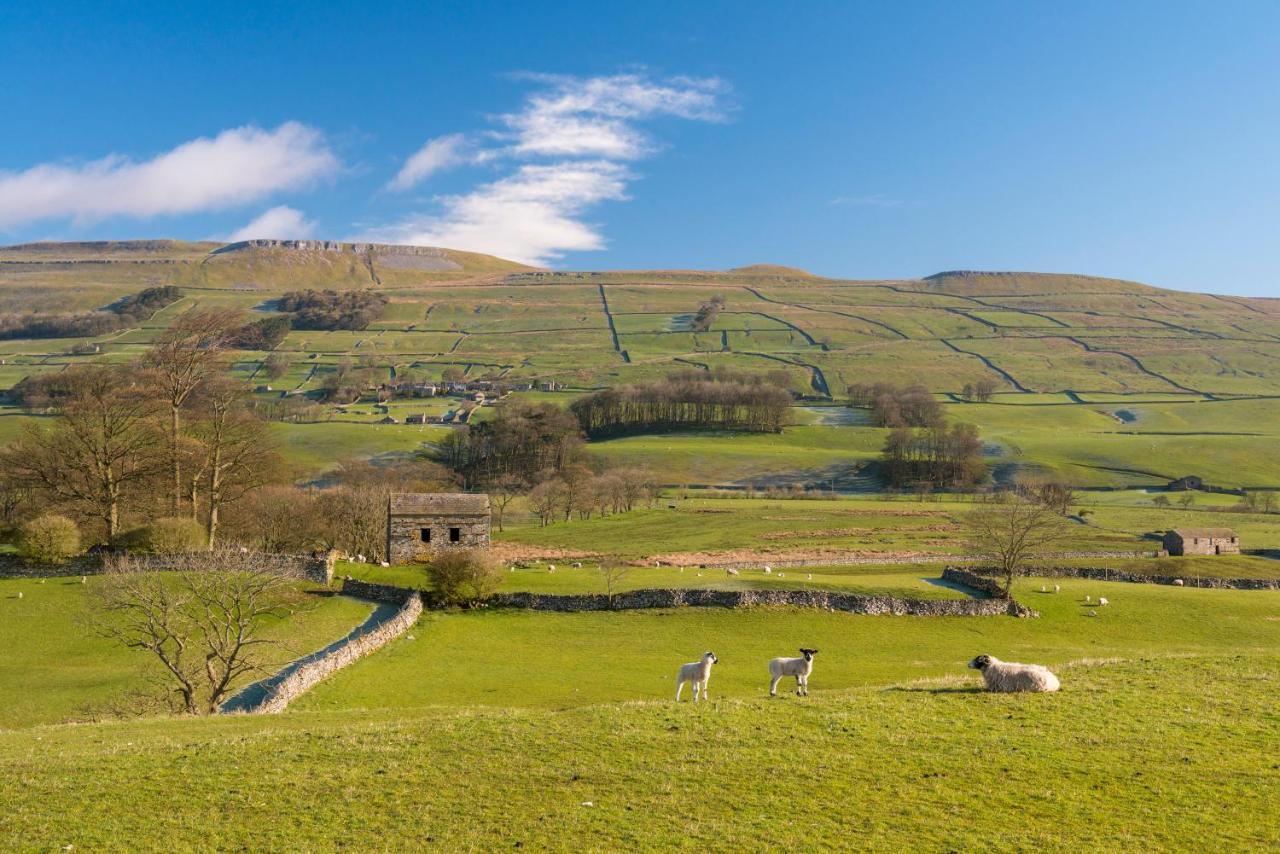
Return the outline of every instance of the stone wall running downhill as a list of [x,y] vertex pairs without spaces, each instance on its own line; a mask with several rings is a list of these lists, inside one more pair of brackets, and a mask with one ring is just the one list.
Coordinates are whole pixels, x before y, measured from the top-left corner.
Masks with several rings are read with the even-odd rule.
[[[1149,575],[1101,567],[1039,566],[1030,574],[1035,577],[1083,578],[1092,580],[1131,583],[1174,585],[1177,580],[1181,580],[1184,586],[1201,588],[1253,590],[1280,590],[1280,579],[1217,578],[1209,577]],[[973,571],[954,567],[947,567],[943,573],[943,579],[990,592],[983,584],[993,586],[997,596],[1001,584],[991,576],[985,576]]]
[[374,652],[410,629],[418,619],[423,609],[421,597],[414,591],[402,590],[403,605],[393,618],[381,624],[368,633],[359,636],[317,660],[305,664],[272,687],[261,704],[248,710],[249,713],[282,713],[292,701],[337,671]]
[[[547,594],[524,592],[497,593],[485,601],[485,607],[567,612],[705,607],[737,608],[755,606],[780,606],[803,607],[871,615],[954,616],[989,616],[1006,614],[1021,617],[1039,616],[1035,612],[1012,600],[996,599],[935,600],[808,590],[719,590],[678,589],[644,589],[615,594],[611,600],[606,594]],[[342,594],[379,601],[399,601],[418,592],[405,588],[348,579],[343,582]]]

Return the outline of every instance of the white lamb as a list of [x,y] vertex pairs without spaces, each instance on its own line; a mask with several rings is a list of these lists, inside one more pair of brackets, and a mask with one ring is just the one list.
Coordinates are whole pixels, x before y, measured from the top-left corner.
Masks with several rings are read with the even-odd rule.
[[1184,586],[1184,581],[1180,578],[1176,578],[1172,581],[1174,586]]
[[1109,600],[1104,597],[1099,597],[1098,604],[1101,606],[1106,606],[1109,604]]
[[772,569],[770,565],[765,565],[763,568],[763,572],[766,574],[770,574],[772,573]]
[[776,696],[776,689],[779,682],[784,676],[794,676],[797,684],[797,696],[807,696],[807,681],[813,667],[813,657],[818,653],[818,649],[800,648],[801,658],[774,658],[769,663],[769,669],[771,677],[769,692],[771,697]]
[[687,683],[692,683],[693,701],[696,702],[700,699],[709,699],[708,685],[712,667],[718,660],[712,651],[706,651],[699,661],[688,663],[681,666],[677,676],[677,682],[676,701],[679,702],[683,687]]
[[1060,690],[1060,683],[1056,676],[1043,666],[1004,662],[990,655],[981,655],[969,662],[968,667],[979,670],[982,674],[987,690],[995,692],[1052,692]]

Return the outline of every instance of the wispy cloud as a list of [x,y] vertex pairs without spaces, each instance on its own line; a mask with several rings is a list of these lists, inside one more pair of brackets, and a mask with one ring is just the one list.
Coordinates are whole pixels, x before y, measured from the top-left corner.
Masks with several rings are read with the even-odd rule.
[[336,174],[342,166],[319,131],[292,121],[269,131],[252,126],[224,130],[215,137],[191,140],[146,161],[137,161],[115,154],[83,164],[44,163],[19,172],[0,172],[0,230],[47,219],[70,219],[80,224],[118,216],[145,218],[165,214],[181,214],[224,209],[258,201],[278,191],[296,189]]
[[303,212],[291,207],[282,205],[268,209],[250,222],[227,237],[227,242],[234,242],[255,239],[298,239],[310,237],[314,233],[316,225],[313,221],[307,220]]
[[890,197],[884,194],[874,194],[849,196],[843,195],[837,196],[830,200],[829,205],[834,206],[892,207],[896,207],[902,204],[902,200]]
[[406,161],[396,176],[388,185],[389,190],[408,190],[436,173],[476,160],[476,153],[473,146],[464,133],[456,133],[430,140],[411,156]]
[[487,252],[532,264],[546,264],[568,252],[603,248],[604,239],[596,227],[581,219],[587,210],[600,202],[626,199],[626,185],[635,177],[626,164],[655,154],[661,147],[637,124],[663,115],[700,122],[723,119],[726,84],[714,78],[653,80],[638,73],[589,78],[537,75],[523,77],[541,87],[527,97],[519,110],[495,116],[489,129],[435,138],[408,159],[389,187],[405,191],[442,170],[468,164],[485,163],[507,168],[508,175],[481,183],[469,192],[438,197],[436,211],[413,215],[363,234],[364,238]]

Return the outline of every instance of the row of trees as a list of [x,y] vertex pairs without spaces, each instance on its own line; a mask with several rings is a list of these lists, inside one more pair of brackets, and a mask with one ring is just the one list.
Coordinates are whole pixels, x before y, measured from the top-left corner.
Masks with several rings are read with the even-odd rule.
[[786,423],[793,397],[786,389],[772,383],[770,378],[750,375],[686,371],[674,374],[661,381],[607,389],[574,401],[569,407],[584,432],[592,438],[634,432],[698,429],[737,430],[778,433]]
[[851,406],[870,408],[872,424],[882,427],[934,427],[942,424],[945,418],[941,404],[924,385],[899,386],[892,383],[881,382],[877,383],[851,385],[848,389]]
[[151,287],[123,298],[105,310],[79,313],[14,313],[0,315],[0,339],[31,338],[68,338],[97,336],[136,324],[152,317],[155,312],[179,299],[182,292],[175,286]]
[[528,494],[529,509],[537,516],[543,527],[560,520],[567,522],[576,516],[580,519],[590,519],[593,514],[601,517],[630,511],[640,505],[651,506],[658,496],[659,487],[652,472],[643,468],[626,468],[610,469],[598,474],[579,464],[566,468],[535,486]]
[[987,472],[977,428],[969,424],[955,424],[950,427],[941,424],[927,428],[897,427],[887,436],[882,455],[883,473],[887,486],[896,489],[924,486],[931,488],[965,488],[981,481]]
[[280,310],[292,314],[293,328],[305,330],[364,330],[384,313],[388,301],[387,296],[369,289],[336,291],[308,289],[284,293],[278,304]]
[[234,311],[198,310],[184,314],[137,364],[99,364],[68,369],[42,386],[43,403],[53,419],[31,424],[0,455],[4,492],[18,497],[9,512],[56,509],[92,527],[94,537],[115,546],[127,524],[163,517],[200,519],[210,548],[217,542],[222,511],[276,475],[281,465],[263,422],[245,409],[246,387],[226,377],[222,358],[231,334],[243,325],[242,315]]

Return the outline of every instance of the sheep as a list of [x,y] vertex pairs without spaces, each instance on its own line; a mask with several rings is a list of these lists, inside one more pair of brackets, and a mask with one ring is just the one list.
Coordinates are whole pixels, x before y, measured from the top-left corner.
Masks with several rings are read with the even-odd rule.
[[581,569],[584,565],[580,562],[574,562],[573,564],[572,562],[572,567],[576,569]]
[[978,656],[968,663],[968,668],[980,670],[988,692],[1051,692],[1058,691],[1060,687],[1059,679],[1044,666],[1005,662],[986,654]]
[[1055,584],[1054,587],[1054,592],[1055,594],[1060,593],[1061,589],[1061,588],[1060,584]]
[[24,594],[22,591],[18,591],[17,594],[17,598],[20,600],[24,598]]
[[381,561],[380,566],[384,568],[388,568],[390,566],[389,562],[385,561]]
[[772,572],[772,567],[769,565],[764,565],[763,570],[764,574],[771,574]]
[[1175,578],[1172,582],[1174,586],[1184,586],[1184,581],[1180,578]]
[[1041,593],[1048,593],[1047,588],[1045,585],[1041,585],[1040,590]]
[[812,581],[813,577],[812,573],[808,573],[810,574],[807,574],[807,580]]
[[732,567],[726,568],[726,574],[730,576],[738,576],[740,571]]
[[1092,599],[1091,595],[1086,595],[1085,598],[1085,602],[1086,604],[1090,604],[1092,603]]
[[706,651],[699,661],[687,663],[681,666],[678,672],[677,681],[676,701],[679,702],[683,687],[687,683],[692,683],[693,701],[696,702],[700,699],[709,699],[708,686],[712,666],[719,661],[712,651]]
[[548,573],[554,573],[556,570],[556,566],[553,564],[548,564],[548,565],[547,569]]
[[87,576],[82,576],[80,582],[83,585],[87,584]]
[[771,677],[769,692],[770,697],[775,697],[778,683],[784,676],[792,676],[796,678],[797,688],[796,692],[798,696],[807,696],[807,681],[813,667],[813,656],[818,653],[818,649],[800,648],[801,658],[774,658],[768,664]]
[[1104,597],[1099,597],[1098,602],[1099,606],[1107,606],[1109,603],[1108,599]]

